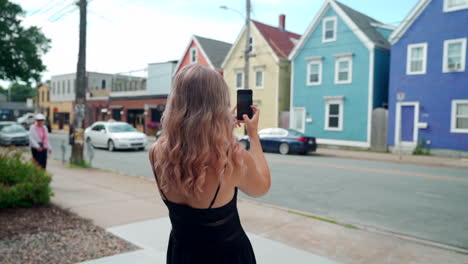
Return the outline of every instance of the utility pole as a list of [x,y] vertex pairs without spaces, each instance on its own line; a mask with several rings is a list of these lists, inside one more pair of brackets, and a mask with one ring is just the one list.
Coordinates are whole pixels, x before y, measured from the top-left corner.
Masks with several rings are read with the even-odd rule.
[[87,86],[86,75],[86,40],[87,18],[87,0],[80,0],[76,3],[79,7],[80,13],[79,38],[79,48],[77,70],[75,88],[76,88],[75,95],[75,100],[73,124],[72,130],[70,135],[72,147],[72,151],[70,159],[70,163],[80,165],[84,164],[83,152],[84,140],[84,132],[86,97],[86,90]]
[[[245,46],[246,44],[244,59],[245,63],[244,72],[244,89],[249,89],[249,67],[250,69],[249,63],[250,51],[251,53],[250,46],[250,21],[251,5],[250,0],[246,0],[246,41]],[[253,45],[252,48],[253,50]]]

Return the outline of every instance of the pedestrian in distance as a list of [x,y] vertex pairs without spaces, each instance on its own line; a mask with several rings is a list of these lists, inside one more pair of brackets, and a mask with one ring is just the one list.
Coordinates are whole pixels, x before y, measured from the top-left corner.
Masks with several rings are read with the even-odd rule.
[[48,135],[48,129],[45,127],[44,122],[45,118],[43,114],[39,113],[35,117],[36,123],[30,127],[29,132],[29,136],[32,155],[34,161],[41,167],[45,170],[46,169],[47,159],[48,154],[50,154],[52,150],[49,144]]
[[[239,263],[245,264],[256,263],[255,255],[250,241],[242,227],[237,208],[237,197],[238,189],[251,197],[261,197],[269,191],[271,183],[270,171],[262,150],[257,132],[260,110],[253,106],[253,118],[243,115],[244,121],[235,120],[234,109],[230,109],[229,90],[223,78],[218,72],[197,64],[193,64],[183,68],[175,77],[174,84],[162,117],[162,135],[153,145],[148,153],[160,195],[168,209],[172,225],[167,252],[167,264],[188,263],[202,263],[206,264]],[[250,151],[245,150],[236,140],[233,129],[242,125],[246,126],[251,143]]]

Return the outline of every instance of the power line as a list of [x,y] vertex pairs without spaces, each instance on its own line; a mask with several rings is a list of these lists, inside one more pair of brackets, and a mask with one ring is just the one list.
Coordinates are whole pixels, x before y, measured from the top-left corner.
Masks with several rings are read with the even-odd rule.
[[46,3],[46,4],[32,12],[30,15],[34,15],[38,13],[44,9],[50,6],[50,4],[54,2],[55,1],[57,0],[51,0]]
[[[67,5],[61,9],[50,16],[48,20],[52,22],[56,21],[65,15],[69,13],[70,13],[71,10],[68,8],[73,7],[72,11],[73,10],[75,10],[74,5],[74,3],[70,3],[72,4]],[[64,11],[68,9],[70,10],[66,11]],[[56,19],[53,18],[56,17]]]

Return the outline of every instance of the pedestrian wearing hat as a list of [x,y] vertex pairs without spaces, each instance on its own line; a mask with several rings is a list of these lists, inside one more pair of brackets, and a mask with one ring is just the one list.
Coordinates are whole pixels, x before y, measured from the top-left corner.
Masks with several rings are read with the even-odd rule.
[[47,129],[44,125],[45,116],[40,113],[35,116],[36,123],[30,127],[29,134],[31,150],[33,158],[38,165],[45,169],[46,169],[47,155],[51,153],[51,148],[48,141],[48,133]]

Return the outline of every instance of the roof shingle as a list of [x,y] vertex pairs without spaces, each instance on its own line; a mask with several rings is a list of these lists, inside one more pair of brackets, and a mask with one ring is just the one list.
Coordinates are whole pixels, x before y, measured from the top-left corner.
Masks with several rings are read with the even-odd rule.
[[202,37],[194,35],[194,38],[196,38],[201,47],[212,64],[215,69],[220,69],[221,65],[229,51],[232,45],[232,44],[212,39]]
[[299,40],[301,36],[298,34],[286,31],[282,31],[277,27],[270,26],[254,20],[252,21],[256,27],[260,32],[268,43],[278,57],[287,59],[290,53],[294,49],[295,43],[291,39]]

